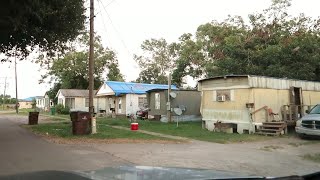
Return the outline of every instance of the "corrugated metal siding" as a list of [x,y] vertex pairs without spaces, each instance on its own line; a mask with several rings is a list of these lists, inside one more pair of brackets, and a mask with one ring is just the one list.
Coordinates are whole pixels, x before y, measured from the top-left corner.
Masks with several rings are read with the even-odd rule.
[[210,79],[203,81],[201,81],[199,82],[200,86],[198,88],[199,92],[200,91],[207,88],[225,87],[231,87],[235,86],[248,85],[248,77],[229,77],[225,78],[222,78]]
[[248,77],[249,81],[249,86],[251,87],[260,88],[279,89],[288,89],[293,86],[294,87],[300,87],[303,89],[301,90],[316,91],[320,91],[320,82],[304,81],[300,80],[282,79],[273,78],[269,77],[254,76],[250,76]]

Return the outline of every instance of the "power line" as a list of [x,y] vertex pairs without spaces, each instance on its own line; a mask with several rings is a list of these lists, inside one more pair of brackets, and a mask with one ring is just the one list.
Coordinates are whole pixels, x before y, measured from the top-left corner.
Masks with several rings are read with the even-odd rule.
[[[127,51],[128,55],[131,55],[132,54],[126,45],[123,39],[122,38],[120,33],[117,29],[113,23],[113,22],[109,14],[106,9],[106,8],[101,1],[102,0],[98,0],[99,4],[100,2],[108,18],[109,19],[112,26],[116,32],[118,37],[123,45]],[[111,4],[110,2],[109,4]]]
[[[105,32],[107,33],[108,30],[107,30],[107,28],[102,15],[102,13],[100,13],[100,16],[101,16],[102,22]],[[101,6],[100,6],[100,3],[98,3],[99,9],[101,11]],[[112,45],[111,45],[111,41],[109,41],[109,44],[110,44],[110,48]],[[109,47],[107,46],[107,47]],[[108,40],[107,41],[108,41]],[[108,42],[107,42],[108,43]]]
[[106,7],[107,7],[111,4],[117,0],[113,0],[107,4]]

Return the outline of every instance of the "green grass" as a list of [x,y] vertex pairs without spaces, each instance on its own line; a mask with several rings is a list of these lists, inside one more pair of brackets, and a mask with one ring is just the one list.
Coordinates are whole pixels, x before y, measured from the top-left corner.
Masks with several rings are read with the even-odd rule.
[[304,159],[316,162],[320,163],[320,153],[316,153],[318,154],[307,154],[303,156]]
[[50,123],[34,125],[30,126],[31,125],[25,125],[23,126],[29,129],[35,133],[45,135],[49,135],[57,137],[66,138],[80,138],[78,137],[85,138],[107,139],[117,139],[121,138],[130,139],[134,139],[155,140],[168,140],[167,138],[163,138],[145,134],[133,131],[121,130],[105,126],[106,125],[98,125],[97,128],[98,133],[97,134],[93,134],[82,136],[76,136],[72,135],[72,127],[71,122],[63,122],[59,123]]
[[[50,120],[55,121],[62,121],[71,120],[69,113],[68,115],[58,114],[56,113],[55,115],[51,115],[50,112],[41,112],[39,113],[40,117],[42,114],[44,117],[48,117]],[[33,109],[21,109],[20,108],[18,116],[19,115],[24,116],[28,116],[29,114],[29,112],[33,112],[35,110]],[[16,114],[14,110],[14,112],[7,113],[10,114]]]
[[[213,132],[206,130],[207,129],[202,129],[201,122],[180,122],[178,128],[175,123],[165,123],[153,121],[148,121],[138,120],[139,125],[139,129],[155,132],[172,135],[190,138],[190,139],[194,139],[204,141],[220,143],[227,143],[244,142],[259,141],[264,140],[271,139],[271,137],[255,135],[243,134],[232,134]],[[99,118],[97,122],[100,124],[106,124],[116,126],[130,127],[130,123],[127,119],[123,119],[117,118],[119,119],[105,118]]]

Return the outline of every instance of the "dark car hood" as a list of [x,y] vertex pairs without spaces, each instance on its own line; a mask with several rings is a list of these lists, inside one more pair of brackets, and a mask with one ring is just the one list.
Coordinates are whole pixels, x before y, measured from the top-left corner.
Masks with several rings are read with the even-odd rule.
[[[248,178],[248,177],[253,178],[253,177],[247,174],[230,172],[213,170],[196,169],[180,168],[154,167],[144,166],[122,166],[114,168],[112,167],[98,170],[90,171],[76,171],[72,172],[58,171],[44,171],[28,173],[17,174],[9,176],[0,176],[0,179],[9,179],[13,180],[20,179],[29,180],[47,179],[45,180],[57,179],[61,180],[68,179],[76,179],[87,180],[91,179],[96,180],[180,180],[203,179],[219,179]],[[256,176],[255,178],[261,178]]]
[[249,175],[247,174],[230,172],[213,170],[212,170],[181,168],[156,167],[144,166],[121,166],[116,168],[107,168],[99,170],[94,171],[82,172],[83,175],[94,177],[96,179],[105,179],[128,180],[146,180],[150,179],[157,180],[178,180],[197,179],[220,178],[243,177],[248,177]]
[[[270,177],[268,178],[257,176],[251,176],[247,174],[232,172],[213,170],[198,169],[178,168],[157,167],[141,166],[119,166],[121,167],[111,168],[112,167],[93,171],[76,171],[72,172],[62,171],[43,171],[23,173],[11,175],[1,176],[0,177],[1,180],[44,180],[57,180],[55,179],[64,180],[180,180],[203,179],[274,179]],[[277,179],[310,179],[319,179],[320,175],[320,172],[317,173],[306,175],[302,177],[296,176],[292,176],[280,178],[274,178]]]

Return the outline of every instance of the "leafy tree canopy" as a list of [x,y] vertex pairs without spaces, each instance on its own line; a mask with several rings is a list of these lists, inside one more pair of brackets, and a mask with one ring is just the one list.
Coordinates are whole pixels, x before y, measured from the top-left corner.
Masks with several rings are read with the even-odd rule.
[[271,6],[261,12],[248,15],[249,19],[248,24],[239,16],[229,16],[225,21],[221,22],[214,21],[199,26],[195,34],[184,34],[180,37],[176,47],[175,53],[177,56],[176,63],[173,74],[173,81],[181,85],[185,76],[189,75],[197,79],[207,77],[230,74],[247,74],[299,79],[320,81],[320,19],[313,19],[302,14],[296,17],[291,16],[287,13],[291,4],[291,0],[273,0]]
[[168,74],[173,68],[176,60],[175,49],[177,48],[175,43],[168,44],[165,39],[150,39],[152,40],[147,40],[142,43],[141,47],[143,51],[143,55],[134,55],[134,59],[138,64],[141,70],[141,72],[138,77],[137,82],[150,83],[161,83],[159,84],[167,83]]
[[[77,39],[82,44],[75,44],[78,48],[82,46],[85,48],[81,51],[74,50],[77,48],[70,48],[71,50],[61,57],[54,58],[51,64],[47,68],[48,72],[42,77],[41,82],[44,82],[49,79],[50,82],[55,82],[54,87],[48,91],[50,98],[53,98],[59,89],[87,89],[89,84],[88,77],[88,59],[89,55],[87,50],[88,48],[88,34],[84,34]],[[106,79],[108,80],[123,81],[124,79],[118,67],[118,61],[115,52],[109,49],[102,46],[101,41],[99,36],[95,37],[94,60],[94,84],[96,89],[100,86],[104,80],[103,75],[106,70],[107,72]],[[38,62],[43,62],[42,58],[45,57],[41,56]],[[49,64],[41,64],[45,67]]]
[[9,56],[13,54],[12,50],[17,50],[18,55],[27,56],[34,48],[38,48],[41,51],[51,53],[58,49],[60,50],[64,48],[66,43],[75,39],[84,28],[85,18],[84,12],[85,14],[84,0],[41,0],[43,1],[35,0],[6,0],[0,2],[0,52],[5,53]]

